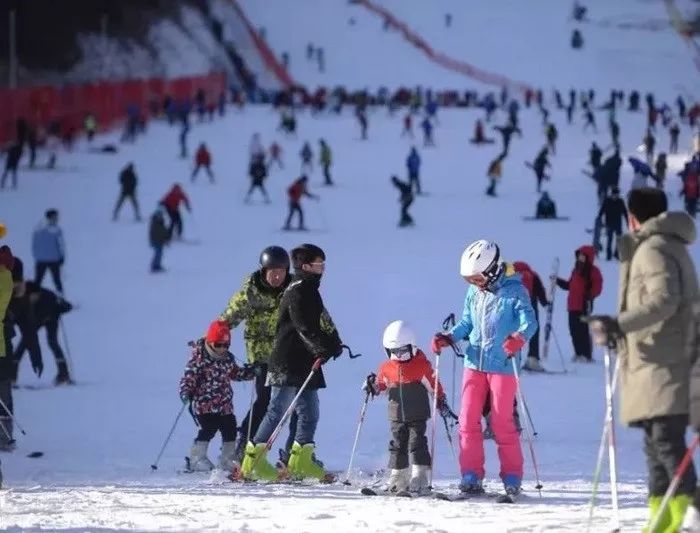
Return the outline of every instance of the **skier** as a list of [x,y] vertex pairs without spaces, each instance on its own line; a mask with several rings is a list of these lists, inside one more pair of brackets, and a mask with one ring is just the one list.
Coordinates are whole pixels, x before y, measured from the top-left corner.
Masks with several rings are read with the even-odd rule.
[[382,341],[387,359],[380,366],[376,374],[372,373],[367,376],[362,389],[374,397],[383,392],[388,393],[389,421],[392,439],[389,444],[390,457],[388,467],[392,470],[384,491],[394,494],[408,492],[418,494],[430,493],[431,467],[432,462],[426,434],[427,422],[431,416],[431,402],[437,386],[438,410],[445,419],[454,416],[448,406],[442,386],[436,377],[432,366],[422,351],[418,348],[415,334],[406,322],[398,320],[389,324],[384,331]]
[[325,70],[325,57],[324,50],[321,46],[316,49],[317,60],[319,72],[323,73]]
[[479,119],[477,119],[474,130],[474,134],[470,142],[473,144],[490,144],[494,143],[494,139],[486,137],[484,131],[483,122]]
[[188,198],[185,194],[180,184],[176,183],[165,196],[161,199],[160,203],[165,209],[170,219],[170,222],[168,230],[169,234],[168,240],[176,239],[181,240],[182,238],[183,227],[182,218],[179,211],[180,203],[184,203],[185,207],[189,213],[193,212]]
[[138,182],[133,163],[129,163],[121,172],[119,176],[119,180],[121,188],[120,194],[114,209],[112,221],[116,221],[118,219],[118,215],[124,201],[129,200],[132,204],[137,222],[141,221],[139,206],[136,196],[136,187]]
[[691,462],[682,474],[679,468],[686,452],[685,437],[689,411],[689,373],[698,353],[697,312],[694,308],[700,300],[697,271],[688,249],[695,239],[696,230],[692,220],[685,212],[668,212],[667,199],[664,191],[649,188],[630,191],[628,198],[630,233],[620,238],[620,296],[617,316],[591,316],[591,327],[596,344],[604,346],[616,345],[620,369],[620,410],[622,422],[644,430],[644,448],[648,470],[649,508],[652,519],[656,517],[665,493],[675,475],[680,475],[680,483],[660,518],[658,531],[681,531],[681,522],[696,490],[696,472]]
[[589,153],[589,161],[594,173],[601,166],[602,152],[598,145],[593,140]]
[[330,186],[334,184],[333,183],[330,173],[330,168],[332,161],[332,152],[330,148],[324,139],[320,139],[319,142],[320,148],[319,163],[323,169],[324,179],[324,185]]
[[[539,322],[538,303],[545,308],[549,305],[546,292],[542,282],[538,274],[525,262],[517,261],[513,263],[513,267],[517,273],[521,275],[521,280],[528,293],[538,326],[529,342],[528,355],[527,359],[522,368],[525,370],[541,372],[545,370],[540,364],[539,347],[539,337],[540,331]],[[514,417],[516,417],[516,426],[518,421],[517,407],[514,411]]]
[[273,142],[269,150],[270,157],[269,164],[270,169],[273,163],[277,163],[278,167],[281,169],[285,168],[281,159],[282,149],[280,145],[276,142]]
[[183,122],[179,137],[180,151],[180,157],[183,159],[187,158],[188,151],[187,148],[187,139],[190,129],[188,122]]
[[367,140],[368,136],[367,137],[368,127],[368,121],[366,113],[358,107],[355,114],[358,121],[360,125],[361,131],[361,140]]
[[547,157],[548,155],[548,150],[545,146],[539,153],[536,158],[530,166],[534,171],[536,176],[537,182],[537,187],[536,189],[538,193],[541,192],[541,185],[543,180],[549,180],[550,176],[545,174],[545,169],[551,166]]
[[552,123],[548,123],[547,128],[546,126],[545,132],[547,144],[552,154],[555,155],[556,153],[556,143],[558,136],[558,132],[556,126]]
[[309,143],[305,142],[300,152],[301,164],[301,173],[313,173],[313,153]]
[[396,176],[392,176],[391,180],[393,185],[399,190],[400,194],[401,213],[400,218],[399,227],[414,226],[414,221],[408,212],[408,209],[413,202],[414,201],[413,188],[410,183],[402,181]]
[[13,270],[14,293],[10,306],[14,322],[19,326],[22,336],[14,351],[13,357],[15,365],[19,365],[25,351],[29,350],[33,368],[39,377],[43,369],[43,364],[38,339],[38,330],[45,326],[47,342],[54,356],[57,367],[57,374],[54,380],[54,385],[72,384],[66,360],[58,339],[58,331],[61,315],[72,310],[73,306],[68,302],[50,290],[42,288],[36,283],[24,280],[23,269],[23,263],[19,258],[15,258]]
[[647,187],[647,178],[654,178],[649,165],[634,157],[628,157],[628,160],[634,171],[633,179],[631,185],[631,189],[639,188],[643,188]]
[[84,119],[84,127],[88,143],[91,143],[93,138],[96,133],[97,127],[97,122],[95,117],[93,113],[87,113]]
[[557,215],[556,204],[550,197],[548,193],[544,191],[541,196],[537,204],[536,208],[536,212],[535,219],[556,219]]
[[267,192],[264,186],[264,181],[267,177],[267,169],[263,158],[259,157],[254,157],[250,164],[249,173],[251,180],[251,185],[245,197],[244,202],[249,203],[252,194],[256,188],[260,189],[263,195],[265,203],[271,203]]
[[683,187],[681,191],[680,196],[684,198],[685,207],[686,211],[691,217],[695,218],[697,210],[698,200],[700,192],[700,154],[696,154],[689,162],[684,165],[684,169],[677,174],[681,177],[683,183]]
[[209,177],[211,183],[214,183],[214,178],[213,174],[211,170],[211,155],[206,146],[205,143],[201,143],[196,153],[195,160],[195,167],[191,176],[191,181],[194,182],[197,175],[201,167],[204,167]]
[[401,137],[408,136],[413,140],[414,136],[412,125],[412,117],[409,111],[403,118],[403,129],[401,133]]
[[268,361],[274,346],[274,333],[276,328],[278,310],[282,295],[290,282],[289,269],[289,256],[284,248],[277,246],[269,246],[261,252],[259,262],[260,268],[244,279],[241,289],[231,297],[226,308],[218,318],[232,328],[236,328],[242,321],[246,322],[243,335],[246,348],[246,360],[255,370],[255,402],[240,425],[235,457],[238,462],[242,461],[245,446],[257,430],[266,411],[270,398],[270,387],[266,385]]
[[497,196],[495,188],[497,183],[500,179],[502,174],[502,163],[505,158],[505,154],[502,153],[495,159],[490,163],[487,171],[487,175],[489,179],[489,186],[486,191],[486,194],[493,197]]
[[655,165],[654,173],[657,185],[657,188],[663,189],[665,184],[667,168],[668,168],[667,159],[667,154],[663,152],[658,154],[657,159]]
[[585,123],[584,121],[583,132],[587,131],[587,130],[590,125],[593,129],[593,131],[597,133],[597,129],[594,112],[589,108],[585,107],[584,115]]
[[643,140],[644,149],[646,156],[648,165],[651,166],[654,160],[654,151],[656,140],[652,133],[651,129],[647,129],[645,136]]
[[594,265],[595,253],[593,246],[585,245],[577,249],[575,253],[576,262],[568,281],[558,277],[554,278],[559,288],[569,291],[567,299],[567,305],[569,329],[575,354],[572,359],[575,362],[593,362],[591,339],[588,324],[581,321],[582,317],[590,315],[593,307],[593,300],[601,294],[603,283],[602,276],[599,269]]
[[17,171],[23,150],[22,144],[14,142],[7,151],[5,167],[0,183],[0,189],[4,189],[6,178],[12,173],[12,188],[17,189]]
[[149,243],[155,252],[152,260],[150,269],[151,273],[157,273],[164,272],[161,262],[164,247],[169,243],[170,237],[170,232],[166,226],[164,217],[163,206],[159,205],[156,209],[151,217],[149,227]]
[[523,474],[523,458],[519,438],[512,415],[516,395],[517,381],[510,359],[517,356],[535,332],[537,324],[529,297],[513,267],[502,260],[499,247],[493,242],[479,240],[469,245],[461,256],[460,274],[469,285],[465,299],[462,319],[447,333],[439,333],[434,336],[431,345],[432,352],[437,353],[457,340],[468,338],[469,343],[465,351],[461,408],[459,417],[461,490],[469,494],[483,494],[484,462],[485,463],[481,425],[482,408],[490,391],[491,420],[501,463],[500,475],[507,495],[514,498],[520,493]]
[[622,163],[618,149],[613,154],[604,161],[601,170],[602,181],[601,184],[603,196],[602,196],[600,201],[602,204],[602,199],[607,195],[607,191],[613,187],[618,186],[619,188],[620,174]]
[[579,29],[575,29],[572,33],[571,40],[571,47],[574,49],[581,49],[583,46],[583,39],[582,34]]
[[424,147],[435,146],[433,135],[434,126],[427,116],[421,123],[421,127],[423,131],[424,137]]
[[267,382],[271,385],[271,399],[266,413],[255,435],[246,446],[242,469],[244,478],[265,479],[272,480],[277,479],[277,472],[267,460],[267,442],[305,380],[310,376],[310,380],[301,394],[295,407],[298,418],[294,441],[287,466],[289,474],[294,478],[313,478],[321,480],[326,479],[326,472],[318,463],[313,461],[314,447],[314,436],[319,416],[318,390],[326,387],[321,365],[341,354],[342,344],[336,328],[328,312],[325,308],[319,290],[320,282],[325,269],[326,256],[322,249],[312,244],[302,244],[290,253],[295,274],[280,303],[274,347],[269,359]]
[[253,379],[253,375],[249,368],[237,366],[233,355],[229,351],[231,337],[227,322],[217,321],[211,323],[204,338],[200,338],[195,344],[180,383],[180,397],[183,404],[190,406],[200,428],[191,449],[188,466],[191,471],[210,471],[215,467],[206,455],[209,443],[217,431],[221,433],[222,443],[218,466],[223,471],[231,472],[236,465],[235,456],[236,421],[233,408],[233,393],[229,381],[240,381]]
[[669,153],[674,154],[678,153],[678,143],[680,131],[680,128],[677,122],[674,123],[669,130],[670,138],[670,142]]
[[[9,412],[0,406],[0,451],[10,451],[14,449],[12,416],[13,412],[12,383],[15,373],[12,355],[11,337],[14,332],[9,320],[8,311],[13,291],[12,271],[14,264],[14,258],[11,250],[6,244],[0,248],[0,398],[9,411]],[[4,225],[0,234],[0,236],[4,235]]]
[[[611,195],[605,198],[598,213],[596,219],[602,223],[604,219],[607,237],[606,256],[606,260],[610,261],[613,256],[618,259],[618,241],[622,233],[622,225],[623,219],[627,225],[628,223],[627,217],[628,215],[624,200],[620,196],[620,191],[618,187],[611,188]],[[615,243],[613,248],[613,239]]]
[[616,150],[620,151],[620,143],[619,139],[620,131],[620,127],[617,121],[613,120],[609,120],[609,126],[612,143]]
[[505,126],[494,126],[494,130],[498,131],[501,135],[503,144],[502,152],[504,156],[507,155],[511,139],[513,134],[516,133],[522,138],[522,131],[518,127],[513,124],[509,124]]
[[493,115],[497,108],[498,107],[494,97],[493,93],[488,93],[484,98],[481,103],[481,107],[485,110],[485,119],[487,123],[490,123]]
[[63,285],[61,279],[61,268],[65,260],[65,247],[62,229],[58,224],[58,211],[55,209],[50,209],[45,212],[45,221],[39,224],[32,234],[32,250],[35,261],[35,283],[40,286],[47,269],[50,271],[55,287],[60,294],[63,294]]
[[412,191],[415,185],[415,192],[417,195],[421,195],[420,174],[421,159],[415,146],[413,146],[407,158],[406,163],[408,174],[408,181]]
[[291,221],[294,213],[297,212],[299,220],[298,230],[303,231],[307,229],[304,225],[304,216],[300,202],[302,195],[319,201],[319,197],[308,192],[307,185],[308,180],[307,176],[303,175],[298,179],[288,188],[287,192],[289,200],[289,213],[283,230],[291,230]]
[[639,111],[640,99],[640,95],[638,91],[635,90],[630,93],[628,111],[633,112]]

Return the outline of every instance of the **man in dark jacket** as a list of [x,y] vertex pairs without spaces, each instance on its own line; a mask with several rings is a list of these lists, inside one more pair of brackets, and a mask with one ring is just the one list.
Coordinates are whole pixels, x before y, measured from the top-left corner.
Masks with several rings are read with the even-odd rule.
[[19,258],[15,258],[13,270],[14,293],[9,308],[13,321],[19,328],[22,335],[14,351],[13,357],[17,369],[25,351],[29,350],[33,369],[39,378],[43,371],[43,362],[38,339],[38,329],[45,327],[48,344],[54,355],[57,366],[57,374],[54,380],[55,385],[72,384],[67,364],[63,351],[58,340],[58,333],[60,316],[72,309],[72,305],[49,290],[43,288],[34,282],[24,280],[23,269],[23,263]]
[[397,176],[392,176],[391,180],[393,185],[398,189],[400,193],[401,215],[399,226],[403,227],[415,225],[413,219],[408,212],[408,209],[415,199],[412,190],[412,184],[399,180]]
[[[597,220],[605,223],[607,237],[606,256],[606,260],[610,261],[613,255],[618,259],[617,240],[622,233],[622,225],[623,219],[627,225],[627,211],[624,201],[620,196],[620,192],[618,187],[613,187],[611,191],[611,195],[605,198],[597,215]],[[613,240],[615,244],[613,253]]]
[[264,181],[267,176],[267,168],[264,161],[264,157],[258,156],[254,156],[250,164],[249,173],[251,180],[251,185],[243,202],[248,203],[253,192],[256,188],[260,189],[263,195],[265,203],[269,203],[270,201],[268,194],[264,186]]
[[295,440],[289,459],[288,468],[291,475],[298,478],[311,477],[323,479],[326,475],[322,467],[313,461],[315,430],[319,419],[318,389],[326,387],[321,365],[332,357],[337,357],[342,351],[342,344],[334,324],[324,306],[319,290],[320,283],[325,265],[325,255],[322,249],[312,244],[304,244],[291,251],[294,269],[294,277],[283,295],[280,305],[274,348],[269,360],[268,382],[271,386],[271,397],[267,412],[251,442],[247,444],[242,469],[243,476],[261,479],[276,479],[277,473],[267,460],[267,443],[300,389],[305,385],[295,407],[298,418]]
[[548,148],[544,147],[538,154],[531,166],[535,173],[537,181],[537,192],[541,192],[541,186],[543,180],[548,180],[551,178],[545,174],[546,167],[551,167],[550,163],[548,159]]
[[[522,283],[527,290],[531,300],[531,304],[533,309],[539,325],[538,308],[537,303],[546,308],[549,304],[544,286],[538,274],[525,262],[517,261],[513,263],[514,269],[521,275]],[[539,327],[530,340],[527,360],[523,366],[523,370],[538,371],[545,371],[540,363],[539,350],[539,337],[540,329]],[[514,414],[518,414],[516,409]]]
[[141,219],[138,202],[136,196],[137,177],[135,173],[133,163],[129,163],[120,173],[119,179],[121,187],[121,191],[113,213],[113,221],[116,221],[120,210],[124,201],[129,200],[132,204],[134,209],[136,221],[141,221]]
[[22,143],[14,143],[7,152],[5,168],[0,183],[0,189],[4,189],[6,179],[11,172],[12,175],[12,188],[17,189],[17,169],[22,155],[23,147]]
[[149,229],[149,242],[154,251],[154,255],[151,264],[151,273],[156,273],[165,272],[161,264],[163,251],[164,246],[170,241],[170,233],[166,225],[162,206],[159,206],[151,217]]

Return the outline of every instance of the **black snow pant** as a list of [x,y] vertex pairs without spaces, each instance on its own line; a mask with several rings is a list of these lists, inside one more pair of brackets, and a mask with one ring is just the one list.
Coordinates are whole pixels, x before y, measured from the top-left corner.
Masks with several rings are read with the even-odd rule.
[[0,182],[0,188],[4,189],[5,185],[6,179],[12,173],[12,188],[15,189],[17,188],[17,166],[15,165],[13,166],[7,165],[3,173],[2,178]]
[[11,357],[12,349],[11,343],[8,338],[6,341],[6,356],[0,358],[0,399],[9,411],[0,406],[0,449],[12,445],[13,435],[13,425],[11,417],[13,413],[12,378],[14,371],[14,365]]
[[413,198],[409,200],[401,202],[401,215],[400,226],[410,225],[414,223],[413,219],[409,213],[408,214],[408,209],[413,202]]
[[421,189],[419,174],[417,171],[410,171],[408,176],[409,180],[409,184],[413,192],[415,187],[415,194],[422,194]]
[[[540,326],[538,325],[535,332],[530,340],[529,344],[528,357],[533,357],[538,360],[540,359],[539,351],[540,341],[539,343],[540,331]],[[535,313],[536,323],[539,324],[539,314],[537,306],[537,302],[532,301],[532,306]]]
[[195,178],[198,174],[201,167],[202,168],[203,167],[206,171],[209,177],[211,183],[214,183],[214,177],[210,167],[210,165],[207,165],[197,164],[191,176],[191,181],[194,182]]
[[426,434],[426,428],[427,424],[425,420],[406,422],[390,421],[392,439],[389,444],[390,457],[388,466],[392,469],[404,469],[409,467],[409,453],[411,457],[411,464],[417,465],[430,466],[431,461]]
[[592,343],[588,324],[582,321],[581,318],[587,314],[583,312],[579,312],[569,311],[569,328],[575,355],[585,357],[589,360],[592,360]]
[[289,206],[289,213],[285,225],[285,229],[290,229],[290,225],[292,220],[292,218],[295,212],[298,213],[299,221],[298,229],[304,229],[304,214],[299,202],[290,201]]
[[[640,425],[644,432],[644,449],[647,462],[649,496],[663,496],[668,488],[673,477],[686,452],[685,434],[688,423],[688,415],[672,415],[640,421]],[[693,496],[695,492],[697,479],[694,466],[691,462],[681,480],[677,493]]]
[[140,220],[141,218],[138,202],[136,198],[135,193],[121,192],[121,193],[115,206],[113,214],[113,220],[116,220],[119,214],[121,208],[123,204],[126,200],[130,201],[133,207],[137,220]]
[[695,218],[696,216],[697,211],[698,199],[696,198],[686,198],[685,201],[685,205],[686,211],[691,217]]
[[35,267],[35,283],[40,286],[42,282],[47,269],[50,271],[55,287],[59,293],[63,294],[63,287],[60,272],[61,263],[58,261],[45,262],[41,261],[37,261]]
[[328,164],[324,164],[323,166],[324,182],[325,185],[333,185],[333,182],[330,173],[330,165]]
[[[260,424],[267,410],[270,399],[270,394],[271,390],[269,386],[266,386],[267,370],[267,365],[260,365],[261,370],[255,379],[255,393],[256,397],[251,409],[246,415],[239,428],[240,437],[244,442],[248,442],[255,435]],[[250,425],[250,438],[248,431],[249,423]]]
[[218,430],[221,434],[222,442],[231,442],[235,441],[236,433],[236,420],[234,414],[203,413],[196,417],[200,427],[199,431],[195,440],[209,442],[215,435]]
[[183,227],[182,218],[178,209],[171,209],[166,206],[166,211],[170,219],[170,224],[168,229],[169,239],[170,240],[174,237],[178,239],[182,237]]
[[266,190],[262,181],[253,181],[246,195],[245,199],[246,203],[250,198],[255,189],[260,189],[266,202],[269,202],[269,196]]
[[606,229],[607,240],[606,251],[606,258],[609,262],[613,256],[616,258],[618,257],[617,241],[619,237],[622,233],[621,228],[611,227],[607,226]]
[[[64,376],[68,375],[66,360],[58,339],[58,333],[59,323],[57,317],[44,324],[46,331],[46,336],[47,342],[54,356],[56,362],[58,374]],[[28,349],[31,350],[31,345],[35,340],[28,341],[23,334],[15,350],[14,359],[18,367],[24,354]],[[38,337],[36,342],[38,343]]]

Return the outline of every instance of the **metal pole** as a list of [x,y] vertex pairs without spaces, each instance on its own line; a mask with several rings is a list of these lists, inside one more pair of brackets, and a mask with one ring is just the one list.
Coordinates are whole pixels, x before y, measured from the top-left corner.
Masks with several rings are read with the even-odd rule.
[[608,425],[608,440],[609,470],[612,498],[614,529],[618,531],[620,527],[617,477],[616,454],[615,429],[615,421],[613,405],[613,391],[611,373],[611,352],[613,348],[609,346],[605,350],[604,354],[605,372],[605,387],[607,410],[606,421]]
[[12,8],[9,12],[9,69],[8,71],[9,77],[8,83],[11,90],[17,88],[17,55],[16,32],[16,10]]

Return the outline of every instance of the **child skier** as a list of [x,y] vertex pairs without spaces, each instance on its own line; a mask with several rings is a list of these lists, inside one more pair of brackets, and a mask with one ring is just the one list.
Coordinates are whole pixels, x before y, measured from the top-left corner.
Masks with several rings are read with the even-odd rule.
[[448,334],[439,333],[434,336],[431,347],[433,352],[440,353],[441,348],[449,346],[456,340],[468,338],[470,343],[465,352],[462,392],[462,404],[460,412],[460,467],[462,475],[460,489],[469,494],[483,494],[484,465],[485,461],[481,423],[482,409],[489,393],[491,406],[491,423],[497,444],[501,467],[500,475],[507,495],[514,497],[520,493],[523,473],[523,457],[518,434],[513,419],[513,409],[517,388],[515,368],[510,359],[518,356],[537,328],[537,322],[526,290],[511,264],[503,263],[499,248],[494,242],[479,240],[469,245],[461,256],[460,272],[469,285],[466,296],[462,318]]
[[183,403],[189,405],[200,427],[190,453],[189,468],[194,471],[209,471],[215,467],[207,456],[207,449],[210,441],[218,430],[221,434],[222,446],[218,467],[229,472],[236,466],[234,459],[237,428],[232,403],[233,393],[228,381],[235,380],[239,381],[253,379],[254,375],[247,367],[239,368],[229,350],[231,340],[229,326],[225,321],[215,321],[210,324],[206,336],[198,340],[193,348],[191,357],[186,366],[184,374],[180,382],[180,396]]
[[[392,439],[389,444],[390,455],[389,466],[391,473],[384,491],[392,493],[409,492],[423,494],[430,491],[430,480],[431,458],[426,435],[427,422],[431,415],[431,399],[437,385],[438,407],[441,416],[456,418],[447,405],[441,384],[436,379],[432,366],[421,350],[417,348],[416,337],[411,328],[403,321],[398,320],[389,324],[383,333],[383,344],[388,360],[381,364],[377,374],[369,374],[362,389],[374,396],[386,391],[389,397],[388,408]],[[409,450],[410,454],[411,473],[409,473]]]

